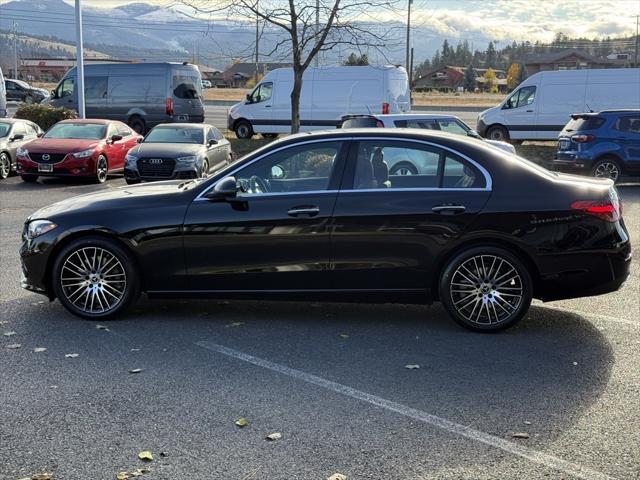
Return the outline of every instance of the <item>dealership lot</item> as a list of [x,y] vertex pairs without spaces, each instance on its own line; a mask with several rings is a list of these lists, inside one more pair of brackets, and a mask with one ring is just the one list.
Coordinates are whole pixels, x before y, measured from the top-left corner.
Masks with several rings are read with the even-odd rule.
[[[620,291],[605,296],[545,304],[535,302],[526,320],[512,330],[496,335],[473,334],[460,328],[447,318],[441,306],[360,305],[251,302],[151,301],[141,299],[133,313],[116,322],[98,324],[74,318],[58,304],[21,290],[18,254],[22,221],[37,208],[77,194],[124,185],[123,178],[114,178],[99,186],[53,179],[29,186],[14,176],[0,185],[0,300],[0,333],[16,332],[11,336],[0,336],[0,479],[16,479],[44,472],[54,472],[54,479],[115,478],[116,472],[150,468],[149,479],[202,478],[249,479],[326,478],[338,471],[350,478],[432,479],[437,478],[634,478],[640,476],[640,357],[640,261],[634,257],[631,276]],[[640,185],[630,184],[619,187],[625,219],[636,253],[640,245]],[[144,449],[154,452],[154,461],[143,465],[136,454]],[[269,443],[264,436],[279,431],[283,438]],[[233,423],[243,416],[250,425],[240,429]],[[529,438],[514,438],[515,433],[526,433]]]

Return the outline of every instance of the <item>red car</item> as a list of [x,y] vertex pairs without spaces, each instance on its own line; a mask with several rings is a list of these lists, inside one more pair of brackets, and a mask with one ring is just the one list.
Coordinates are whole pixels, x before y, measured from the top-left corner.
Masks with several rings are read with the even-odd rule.
[[17,150],[17,170],[24,182],[35,182],[39,176],[78,176],[90,178],[97,183],[105,182],[109,173],[116,171],[123,171],[126,153],[144,138],[122,122],[116,121],[89,119],[76,119],[74,120],[64,120],[51,127],[43,136],[28,143]]

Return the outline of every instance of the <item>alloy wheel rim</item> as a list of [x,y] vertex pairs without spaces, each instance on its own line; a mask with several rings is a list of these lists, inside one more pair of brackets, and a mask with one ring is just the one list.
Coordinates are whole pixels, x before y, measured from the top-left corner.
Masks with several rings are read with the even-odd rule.
[[244,125],[241,125],[238,129],[239,136],[242,138],[245,138],[248,134],[248,127]]
[[61,288],[67,300],[76,308],[85,313],[94,314],[106,313],[114,309],[122,300],[125,294],[127,285],[127,277],[123,265],[117,257],[107,250],[99,247],[86,247],[76,250],[68,256],[64,262],[61,270],[60,281]]
[[106,181],[107,175],[107,163],[105,159],[101,157],[98,161],[97,170],[97,175],[100,182],[102,182]]
[[409,168],[405,167],[401,167],[397,169],[396,174],[399,175],[413,175],[413,173]]
[[504,140],[504,136],[501,130],[493,130],[491,134],[491,139],[497,141],[502,141]]
[[468,321],[480,325],[495,325],[508,320],[517,312],[523,300],[523,284],[522,279],[516,268],[505,259],[494,255],[477,255],[466,260],[455,269],[449,286],[452,303],[457,312]]
[[2,178],[6,178],[9,176],[10,170],[9,158],[4,154],[0,156],[0,177]]
[[203,167],[201,175],[202,178],[207,178],[208,174],[209,168],[208,162],[205,161],[203,165]]
[[601,162],[596,168],[595,173],[595,177],[600,178],[608,178],[616,181],[619,175],[619,170],[616,164],[612,162]]

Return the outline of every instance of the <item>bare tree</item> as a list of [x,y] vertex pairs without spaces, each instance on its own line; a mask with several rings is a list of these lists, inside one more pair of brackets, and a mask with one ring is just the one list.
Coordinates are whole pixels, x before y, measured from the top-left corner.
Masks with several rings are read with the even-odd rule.
[[293,68],[293,87],[291,93],[291,133],[298,133],[300,126],[300,112],[299,107],[304,73],[318,55],[342,45],[347,46],[360,52],[376,49],[384,58],[385,49],[398,41],[398,24],[384,22],[396,16],[398,0],[223,0],[217,2],[209,0],[182,0],[185,4],[202,13],[218,13],[225,12],[231,18],[260,19],[266,24],[284,33],[271,49],[263,54],[268,57],[277,54],[283,54],[290,57]]

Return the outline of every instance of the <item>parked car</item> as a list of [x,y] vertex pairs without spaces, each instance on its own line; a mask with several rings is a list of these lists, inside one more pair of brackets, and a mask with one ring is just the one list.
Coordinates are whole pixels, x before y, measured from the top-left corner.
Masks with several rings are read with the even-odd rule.
[[205,88],[212,88],[212,84],[211,81],[202,79],[202,87]]
[[39,88],[33,87],[24,81],[15,79],[5,79],[6,99],[8,101],[15,101],[29,103],[39,103],[47,97],[47,92],[44,90]]
[[[204,105],[202,101],[202,85],[200,73],[197,66],[186,63],[170,63],[101,64],[90,64],[84,66],[85,108],[87,118],[97,118],[122,121],[141,134],[160,123],[179,122],[202,123],[204,119]],[[64,107],[77,110],[77,94],[75,86],[77,76],[75,67],[68,71],[52,93],[52,97],[48,102],[57,107]]]
[[16,170],[16,152],[20,147],[42,135],[42,131],[39,126],[32,122],[27,120],[8,118],[2,118],[0,121],[0,179],[5,179],[9,176],[11,172]]
[[[457,117],[449,115],[429,114],[390,114],[388,115],[345,115],[339,128],[415,128],[442,131],[467,136],[478,139],[507,152],[515,154],[515,148],[510,143],[484,139]],[[425,163],[423,158],[408,158],[402,153],[396,157],[391,157],[389,150],[385,158],[391,174],[412,175],[424,173]]]
[[640,105],[640,68],[594,69],[543,71],[529,77],[498,105],[482,112],[478,117],[477,132],[483,136],[495,140],[555,140],[572,113],[584,111],[600,111],[609,109],[636,108]]
[[139,145],[130,150],[126,157],[126,163],[124,173],[127,184],[133,184],[142,181],[176,179],[190,179],[204,177],[231,163],[232,159],[231,144],[224,137],[217,128],[206,124],[199,125],[189,124],[162,124],[153,128]]
[[635,110],[610,110],[597,113],[587,113],[573,114],[571,118],[558,137],[558,149],[553,164],[556,169],[570,172],[587,174],[597,177],[611,178],[615,183],[624,174],[640,173],[640,109]]
[[[303,84],[300,100],[300,131],[309,131],[338,126],[342,116],[348,113],[358,114],[375,113],[395,113],[410,111],[410,96],[407,72],[403,67],[387,66],[341,66],[339,67],[308,68],[303,75]],[[270,139],[281,133],[289,133],[291,124],[291,92],[293,85],[293,71],[290,67],[271,70],[243,101],[236,104],[228,110],[228,129],[234,131],[238,138],[251,138],[256,132]]]
[[74,119],[61,121],[52,126],[42,137],[31,141],[17,150],[17,170],[24,182],[35,182],[39,176],[58,177],[88,177],[98,183],[106,182],[109,173],[123,170],[126,153],[143,138],[122,122],[105,120]]
[[7,108],[6,89],[5,85],[4,78],[1,67],[0,68],[0,118],[7,117]]
[[[454,320],[472,330],[495,331],[512,325],[525,316],[532,298],[551,300],[601,294],[617,290],[630,274],[631,245],[612,180],[584,178],[552,172],[483,143],[459,135],[395,129],[336,130],[295,135],[271,143],[205,179],[128,186],[64,200],[35,212],[25,221],[21,253],[24,288],[57,299],[73,314],[92,320],[120,316],[144,290],[150,297],[186,296],[285,299],[423,303],[440,300]],[[411,176],[389,175],[385,160],[388,149],[403,149],[418,155],[435,153],[431,173]]]

